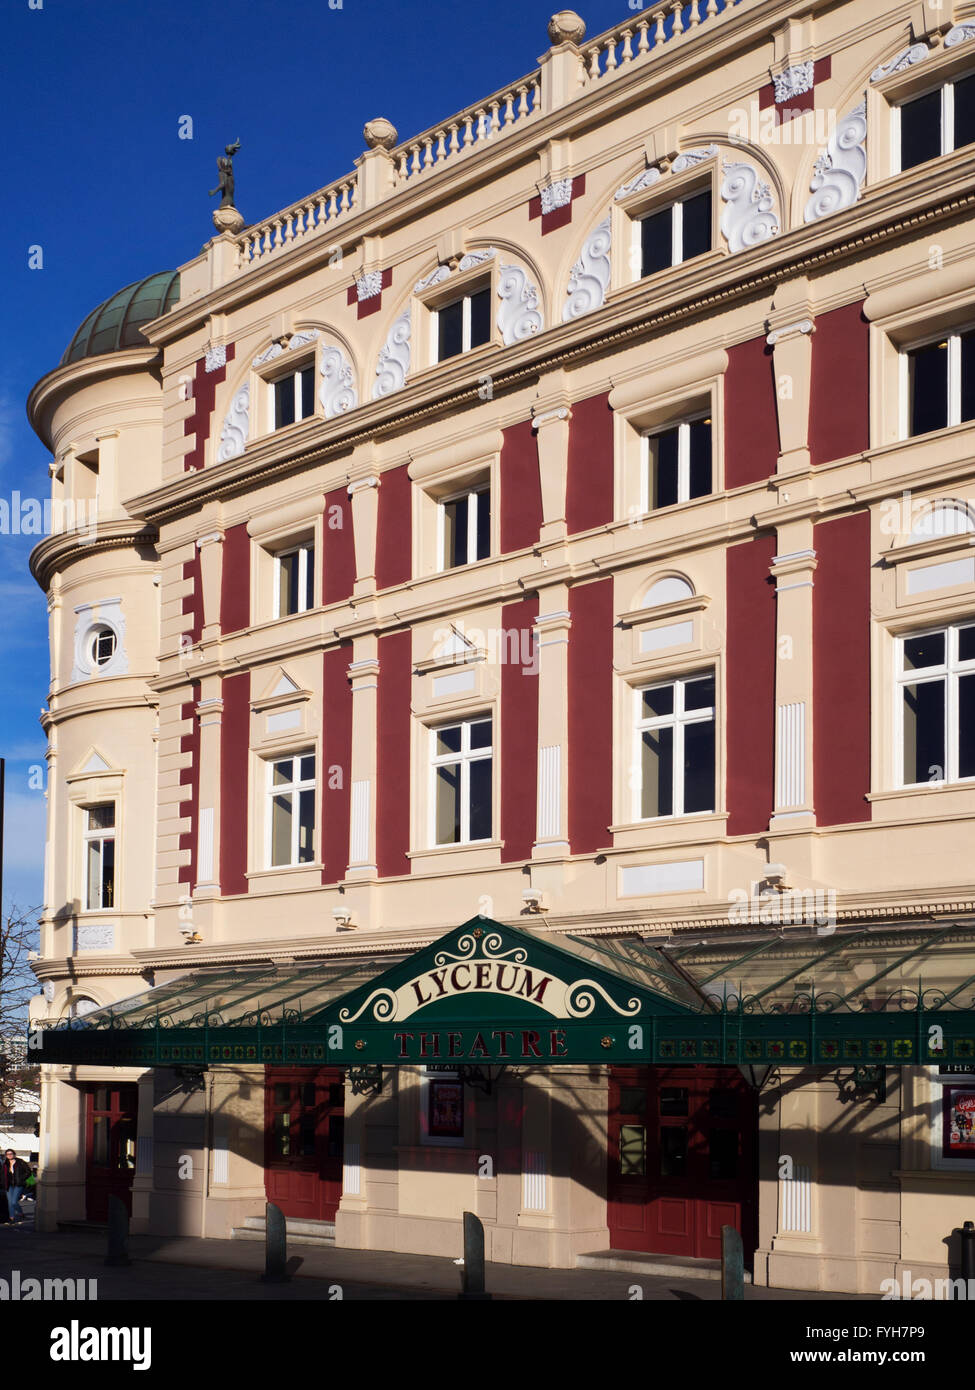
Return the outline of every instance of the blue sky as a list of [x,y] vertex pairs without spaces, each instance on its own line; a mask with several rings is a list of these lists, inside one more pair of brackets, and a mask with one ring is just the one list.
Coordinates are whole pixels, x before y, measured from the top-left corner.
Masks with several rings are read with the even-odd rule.
[[[55,367],[75,329],[94,306],[126,283],[192,259],[212,233],[208,189],[217,184],[215,157],[236,137],[243,143],[235,164],[237,205],[252,223],[353,169],[366,119],[386,115],[405,139],[531,70],[548,45],[546,23],[558,6],[550,0],[496,0],[489,6],[428,0],[424,4],[326,0],[75,0],[4,0],[0,27],[0,87],[4,133],[0,385],[0,498],[48,496],[48,453],[27,424],[24,405],[33,382]],[[27,559],[37,537],[0,533],[0,710],[0,755],[7,759],[4,906],[41,904],[45,802],[34,768],[44,767],[45,738],[37,721],[49,690],[45,599],[29,574]],[[588,0],[580,10],[591,37],[628,17],[627,0]],[[193,117],[193,140],[178,139],[180,117]],[[31,246],[42,247],[43,269],[27,268]]]

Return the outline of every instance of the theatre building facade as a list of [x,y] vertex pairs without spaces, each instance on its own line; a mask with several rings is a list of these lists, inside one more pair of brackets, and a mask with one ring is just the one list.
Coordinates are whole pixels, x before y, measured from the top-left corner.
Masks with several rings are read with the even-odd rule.
[[369,120],[355,171],[259,223],[224,208],[201,255],[119,291],[90,314],[28,401],[32,425],[50,450],[53,510],[69,517],[31,556],[51,614],[47,868],[31,1049],[43,1075],[39,1224],[104,1220],[112,1194],[127,1202],[134,1231],[228,1238],[256,1233],[272,1200],[298,1235],[348,1247],[459,1255],[463,1211],[481,1217],[489,1260],[564,1267],[598,1254],[718,1257],[722,1225],[738,1227],[756,1284],[879,1294],[883,1279],[957,1274],[960,1228],[975,1199],[975,524],[975,4],[699,0],[636,9],[595,39],[571,10],[552,17],[546,50],[526,76],[403,143],[387,119]]

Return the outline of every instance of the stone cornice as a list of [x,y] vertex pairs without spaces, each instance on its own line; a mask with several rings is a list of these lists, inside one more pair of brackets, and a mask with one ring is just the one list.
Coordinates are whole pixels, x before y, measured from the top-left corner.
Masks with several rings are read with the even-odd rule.
[[162,354],[157,346],[142,348],[131,348],[84,358],[54,369],[41,378],[30,391],[27,402],[27,412],[30,424],[47,449],[52,449],[52,443],[44,428],[44,414],[53,409],[60,397],[100,379],[162,365]]
[[42,540],[32,549],[28,561],[31,573],[41,588],[46,592],[53,572],[62,571],[75,561],[103,551],[128,546],[154,544],[159,534],[154,526],[141,520],[126,520],[98,522],[94,536],[84,538],[76,531],[55,532]]

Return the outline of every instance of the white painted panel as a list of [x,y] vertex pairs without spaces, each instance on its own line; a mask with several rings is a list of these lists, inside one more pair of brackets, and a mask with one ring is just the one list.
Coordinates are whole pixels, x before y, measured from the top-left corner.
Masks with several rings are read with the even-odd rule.
[[229,1180],[229,1153],[227,1135],[215,1136],[213,1152],[213,1176],[212,1180],[214,1184],[227,1184]]
[[136,1157],[136,1175],[152,1174],[153,1169],[153,1136],[137,1136]]
[[793,1177],[780,1179],[780,1232],[811,1232],[811,1171],[809,1165],[793,1164]]
[[703,890],[704,864],[703,858],[694,860],[648,865],[633,865],[621,867],[619,896],[644,895]]
[[801,806],[805,801],[805,702],[795,702],[779,706],[777,712],[777,807],[782,808]]
[[693,623],[689,621],[662,626],[643,631],[640,636],[640,652],[648,652],[678,645],[690,643],[693,639]]
[[542,747],[539,751],[537,832],[539,840],[554,838],[560,834],[561,808],[561,745]]
[[546,1193],[547,1173],[546,1156],[542,1151],[526,1151],[524,1155],[523,1184],[523,1211],[545,1211],[547,1199]]
[[350,1195],[359,1195],[361,1191],[360,1144],[349,1142],[345,1144],[344,1160],[343,1189],[344,1193]]
[[368,856],[369,844],[370,793],[371,785],[368,780],[353,782],[351,795],[350,864],[366,863]]
[[113,924],[102,924],[86,923],[77,925],[75,929],[75,948],[77,952],[90,951],[113,951],[115,947],[115,929]]
[[209,807],[199,809],[199,819],[197,864],[197,882],[206,884],[213,883],[214,859],[214,808]]
[[433,697],[438,697],[472,691],[475,687],[475,673],[471,670],[432,677]]
[[281,732],[299,728],[301,724],[301,713],[299,709],[269,713],[266,717],[266,729],[268,734]]
[[967,557],[963,559],[910,569],[907,573],[906,590],[909,595],[959,585],[975,583],[975,558]]

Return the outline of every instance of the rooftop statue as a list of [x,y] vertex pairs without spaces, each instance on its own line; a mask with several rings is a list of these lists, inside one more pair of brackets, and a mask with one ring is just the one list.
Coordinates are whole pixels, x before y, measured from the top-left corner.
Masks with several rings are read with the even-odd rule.
[[219,233],[237,233],[244,227],[244,219],[236,208],[234,200],[234,190],[233,157],[241,148],[239,139],[225,147],[225,154],[216,158],[220,177],[218,186],[209,192],[210,197],[221,194],[221,202],[213,214],[213,222]]
[[234,198],[234,182],[232,158],[241,148],[239,139],[232,144],[228,144],[225,148],[225,155],[217,158],[217,164],[220,176],[218,187],[209,191],[209,196],[213,197],[219,192],[222,196],[220,208],[235,207]]

